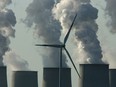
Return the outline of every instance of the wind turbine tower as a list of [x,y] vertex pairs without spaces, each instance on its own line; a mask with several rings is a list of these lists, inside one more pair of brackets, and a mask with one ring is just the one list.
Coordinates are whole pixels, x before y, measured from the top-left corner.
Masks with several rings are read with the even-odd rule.
[[64,39],[63,44],[37,44],[34,46],[40,46],[49,47],[53,47],[61,49],[60,50],[60,61],[59,74],[59,87],[61,87],[61,76],[62,62],[62,53],[63,49],[64,49],[70,60],[76,72],[80,79],[81,77],[72,59],[66,47],[66,44],[71,30],[73,26],[77,16],[77,14],[76,14],[69,29]]

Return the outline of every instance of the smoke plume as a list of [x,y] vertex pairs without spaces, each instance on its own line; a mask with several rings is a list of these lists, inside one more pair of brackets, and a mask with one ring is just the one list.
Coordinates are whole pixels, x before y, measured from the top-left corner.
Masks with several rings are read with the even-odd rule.
[[3,57],[4,57],[4,64],[10,67],[10,69],[14,70],[15,71],[21,71],[19,70],[28,71],[29,69],[28,65],[29,66],[28,62],[23,59],[18,55],[14,52],[10,50],[11,51],[7,51]]
[[11,0],[0,0],[0,66],[1,66],[5,65],[3,63],[3,55],[4,55],[7,50],[8,52],[10,42],[9,37],[14,37],[15,35],[14,36],[15,30],[13,29],[13,25],[14,27],[16,23],[16,19],[14,14],[12,10],[10,9],[8,9],[5,7],[11,3]]
[[115,7],[116,3],[116,0],[105,0],[106,2],[106,7],[105,12],[106,10],[106,15],[110,16],[110,18],[108,24],[108,26],[112,29],[110,30],[112,33],[116,33],[116,11]]
[[[61,31],[61,27],[59,22],[55,20],[54,19],[52,15],[52,9],[55,4],[58,1],[52,0],[33,0],[33,2],[28,6],[26,10],[27,14],[26,19],[24,21],[29,27],[34,26],[35,26],[35,32],[38,36],[38,39],[43,41],[43,43],[48,44],[63,44],[60,41]],[[51,67],[58,67],[59,65],[59,50],[58,48],[46,47],[44,49],[44,53],[42,54],[44,66]],[[66,61],[67,63],[65,55],[63,53],[63,66],[67,66]]]
[[116,68],[116,62],[115,64],[116,60],[116,57],[115,59],[116,55],[115,50],[114,49],[110,49],[112,48],[107,46],[108,45],[103,45],[103,48],[102,46],[104,56],[103,61],[109,64],[109,68],[111,69],[115,68],[114,69]]
[[69,27],[73,19],[75,14],[77,13],[77,19],[75,23],[73,28],[75,29],[75,36],[78,43],[77,46],[78,44],[78,50],[80,53],[79,52],[80,57],[79,61],[81,62],[79,63],[103,63],[101,59],[102,59],[102,52],[99,41],[98,41],[96,33],[97,33],[98,29],[98,25],[96,23],[97,16],[98,14],[98,10],[90,4],[90,0],[60,0],[60,2],[55,5],[53,9],[54,18],[60,22],[63,29],[63,31],[67,31],[67,30]]
[[10,0],[0,0],[0,10],[5,8],[7,5],[11,4],[12,1]]

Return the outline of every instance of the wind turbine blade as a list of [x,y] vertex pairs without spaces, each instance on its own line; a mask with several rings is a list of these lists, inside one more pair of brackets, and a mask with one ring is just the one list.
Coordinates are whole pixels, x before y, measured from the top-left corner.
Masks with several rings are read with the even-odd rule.
[[80,79],[81,77],[73,61],[67,49],[65,48],[64,48],[72,64],[77,73],[79,77]]
[[77,16],[77,14],[76,14],[70,27],[64,39],[64,44],[66,44],[68,38],[71,30],[75,21],[75,20]]
[[61,48],[63,45],[57,45],[53,44],[53,45],[41,44],[37,44],[34,46],[40,46],[51,47]]

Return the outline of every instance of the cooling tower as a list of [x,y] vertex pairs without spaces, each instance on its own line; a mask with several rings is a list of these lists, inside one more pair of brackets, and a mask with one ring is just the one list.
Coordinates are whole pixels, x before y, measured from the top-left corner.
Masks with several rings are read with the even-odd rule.
[[12,75],[12,87],[38,87],[37,73],[36,71],[14,71]]
[[116,87],[116,69],[110,69],[109,72],[110,85],[110,87]]
[[81,79],[79,79],[79,86],[77,87],[109,87],[109,65],[105,64],[80,64],[80,71]]
[[7,87],[7,74],[6,67],[4,66],[0,66],[0,87]]
[[[61,69],[57,68],[44,68],[43,73],[43,87],[72,87],[71,80],[71,69],[69,68],[62,68],[61,71],[61,78],[59,82],[59,70]],[[61,85],[59,84],[61,81]]]

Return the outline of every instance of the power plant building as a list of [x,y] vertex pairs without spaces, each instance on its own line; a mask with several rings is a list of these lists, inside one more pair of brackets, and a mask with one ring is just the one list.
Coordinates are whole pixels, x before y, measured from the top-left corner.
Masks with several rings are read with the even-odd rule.
[[12,87],[38,87],[38,80],[37,77],[38,79],[37,72],[36,71],[14,71],[12,75]]
[[116,87],[116,69],[110,69],[109,72],[109,77],[110,83],[110,87]]
[[43,86],[41,87],[72,87],[71,78],[71,69],[69,68],[61,68],[61,71],[60,68],[44,68],[43,73]]
[[79,86],[77,87],[109,87],[109,66],[106,64],[80,64],[80,71],[81,79],[79,79]]
[[[116,87],[116,69],[109,69],[109,65],[107,64],[80,64],[79,67],[81,79],[80,77],[77,81],[77,87]],[[42,87],[72,87],[71,70],[71,68],[52,68],[54,67],[50,68],[51,67],[47,68],[43,68],[43,76]],[[12,78],[12,87],[38,87],[38,78],[37,71],[13,71]],[[0,87],[8,87],[7,82],[7,71],[5,66],[1,66],[0,69]]]
[[0,87],[7,87],[7,70],[6,66],[0,66]]

